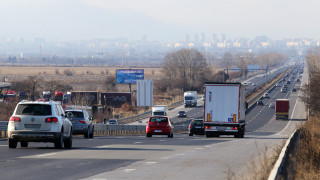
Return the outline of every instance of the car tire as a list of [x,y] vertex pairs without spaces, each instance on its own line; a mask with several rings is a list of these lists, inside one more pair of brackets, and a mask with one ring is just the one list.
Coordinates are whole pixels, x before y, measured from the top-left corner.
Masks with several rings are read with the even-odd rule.
[[92,130],[89,136],[90,139],[91,137],[91,140],[94,136],[94,128],[92,128]]
[[84,134],[84,138],[89,138],[89,128]]
[[13,139],[8,138],[10,139],[8,139],[8,144],[9,148],[16,148],[17,146],[17,141]]
[[152,137],[152,134],[151,133],[147,133],[146,136],[147,137]]
[[55,139],[54,145],[55,149],[61,149],[63,146],[64,141],[63,140],[63,135],[62,131],[56,140]]
[[173,138],[173,133],[169,133],[171,134],[168,134],[168,138]]
[[69,138],[64,141],[64,146],[67,150],[68,149],[72,148],[72,141],[73,137],[72,139],[72,132],[71,134],[72,129],[70,132]]
[[20,142],[20,146],[23,147],[28,147],[28,142]]
[[191,133],[189,133],[189,136],[193,136],[193,134]]

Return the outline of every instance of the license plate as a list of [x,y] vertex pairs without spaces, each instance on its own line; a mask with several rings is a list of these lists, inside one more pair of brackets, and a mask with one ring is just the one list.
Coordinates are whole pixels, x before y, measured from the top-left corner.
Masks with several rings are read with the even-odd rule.
[[25,128],[34,128],[39,129],[41,126],[41,124],[25,124],[25,126],[24,124]]
[[197,126],[194,128],[203,128],[201,126]]
[[162,132],[162,130],[154,130],[154,132]]
[[216,128],[220,131],[225,131],[226,129],[226,127],[218,127]]

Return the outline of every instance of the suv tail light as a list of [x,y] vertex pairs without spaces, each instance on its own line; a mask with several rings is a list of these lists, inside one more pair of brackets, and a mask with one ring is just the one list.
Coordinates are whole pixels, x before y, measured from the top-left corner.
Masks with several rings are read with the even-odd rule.
[[191,129],[192,127],[190,123],[188,128]]
[[58,122],[58,119],[55,117],[48,117],[50,118],[46,118],[45,121],[47,123]]
[[11,116],[10,121],[17,122],[21,122],[21,121],[20,117]]
[[86,121],[84,120],[80,120],[78,121],[84,124],[86,124]]

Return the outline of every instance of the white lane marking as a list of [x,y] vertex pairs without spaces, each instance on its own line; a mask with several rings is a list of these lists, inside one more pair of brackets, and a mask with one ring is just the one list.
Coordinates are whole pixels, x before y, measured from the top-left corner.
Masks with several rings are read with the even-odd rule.
[[95,148],[107,148],[111,146],[106,145],[104,146],[98,146]]
[[42,157],[49,156],[57,154],[58,153],[46,153],[48,154],[43,154],[35,156],[36,157]]
[[163,142],[167,140],[165,140],[160,140],[160,142]]
[[136,170],[137,169],[124,169],[124,172],[128,173]]
[[7,145],[0,145],[2,147],[9,146]]
[[158,162],[146,162],[147,166],[148,165],[156,164]]
[[134,142],[134,144],[140,144],[144,142],[142,142]]
[[204,148],[195,148],[198,150],[202,150]]

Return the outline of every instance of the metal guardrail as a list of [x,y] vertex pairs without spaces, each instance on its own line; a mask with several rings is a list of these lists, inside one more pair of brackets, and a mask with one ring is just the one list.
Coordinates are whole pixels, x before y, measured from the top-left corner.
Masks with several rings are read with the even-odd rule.
[[292,175],[293,171],[293,166],[290,160],[290,154],[294,153],[297,147],[297,143],[300,138],[300,133],[298,129],[290,136],[290,137],[286,142],[286,143],[281,152],[270,174],[269,175],[268,180],[285,179],[289,179],[291,173]]
[[[146,126],[144,125],[126,125],[122,124],[116,125],[96,124],[95,125],[95,135],[102,135],[106,136],[107,135],[111,136],[112,135],[133,135],[145,134],[146,132]],[[6,137],[6,134],[8,122],[6,121],[0,121],[0,125],[1,137]],[[175,133],[179,133],[188,131],[188,126],[186,125],[174,125],[174,131]]]

